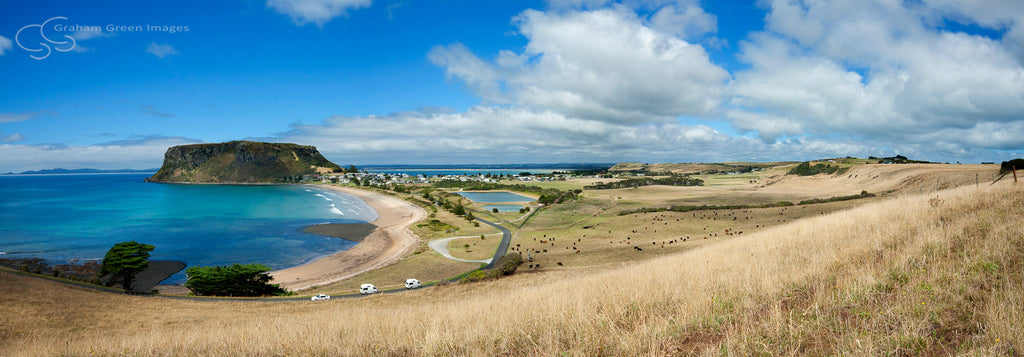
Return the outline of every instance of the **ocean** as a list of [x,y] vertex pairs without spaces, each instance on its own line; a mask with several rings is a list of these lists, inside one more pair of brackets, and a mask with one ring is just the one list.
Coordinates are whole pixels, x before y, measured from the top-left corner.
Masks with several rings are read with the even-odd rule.
[[[378,213],[356,197],[307,186],[285,185],[188,185],[146,183],[142,181],[150,174],[95,174],[86,175],[0,176],[0,258],[41,258],[56,264],[77,260],[101,259],[114,243],[133,240],[155,246],[150,260],[181,260],[189,266],[225,265],[235,263],[261,263],[277,269],[300,265],[355,245],[346,240],[305,233],[302,228],[319,223],[361,223],[375,220]],[[183,271],[163,282],[178,285],[186,280]]]

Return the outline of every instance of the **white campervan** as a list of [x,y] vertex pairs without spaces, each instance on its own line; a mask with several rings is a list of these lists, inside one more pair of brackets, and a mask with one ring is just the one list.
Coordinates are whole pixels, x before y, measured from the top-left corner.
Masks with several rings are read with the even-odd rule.
[[362,284],[360,288],[360,294],[364,295],[373,294],[377,293],[378,291],[376,287],[374,285],[370,284]]
[[405,280],[405,288],[408,289],[414,289],[419,288],[422,286],[420,282],[416,279],[412,278]]

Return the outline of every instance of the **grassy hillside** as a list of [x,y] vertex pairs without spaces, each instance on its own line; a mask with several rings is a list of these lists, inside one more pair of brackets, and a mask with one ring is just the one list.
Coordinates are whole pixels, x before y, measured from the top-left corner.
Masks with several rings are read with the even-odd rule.
[[75,289],[0,272],[0,355],[360,355],[678,355],[941,355],[945,354],[1014,355],[1024,351],[1024,258],[1024,190],[1002,182],[993,186],[968,186],[932,194],[885,199],[844,211],[816,216],[671,255],[594,270],[525,274],[492,282],[456,285],[401,294],[326,302],[213,303],[111,295]]

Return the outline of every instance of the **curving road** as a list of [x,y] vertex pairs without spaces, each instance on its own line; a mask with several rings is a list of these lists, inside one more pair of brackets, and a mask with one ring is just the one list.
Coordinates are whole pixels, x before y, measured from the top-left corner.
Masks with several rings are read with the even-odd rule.
[[470,260],[457,258],[451,255],[447,247],[450,241],[456,239],[473,238],[471,237],[452,237],[450,238],[445,238],[433,240],[428,243],[429,247],[448,259],[465,262],[478,263],[490,263],[493,259],[474,260]]
[[496,251],[494,257],[490,261],[483,269],[492,269],[497,260],[506,254],[511,240],[511,235],[510,231],[506,228],[497,224],[491,222],[478,217],[475,219],[498,229],[502,232],[502,239]]

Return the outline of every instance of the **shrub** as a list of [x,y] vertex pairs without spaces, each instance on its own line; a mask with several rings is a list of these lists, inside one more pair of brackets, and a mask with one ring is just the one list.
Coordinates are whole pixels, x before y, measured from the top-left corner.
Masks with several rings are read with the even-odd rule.
[[481,270],[477,270],[470,273],[463,278],[464,281],[470,282],[474,282],[484,280],[488,278],[487,273]]
[[495,265],[491,270],[492,276],[496,277],[500,275],[512,275],[524,261],[520,253],[516,252],[511,252],[499,258]]
[[1011,167],[1018,170],[1024,169],[1024,159],[1012,159],[1014,160],[1005,161],[1001,163],[1000,173],[1007,173],[1011,171]]
[[790,170],[787,174],[792,174],[802,176],[808,176],[815,175],[823,173],[828,174],[832,174],[836,173],[840,170],[840,166],[834,166],[826,164],[820,164],[812,165],[808,162],[803,162],[796,167]]

